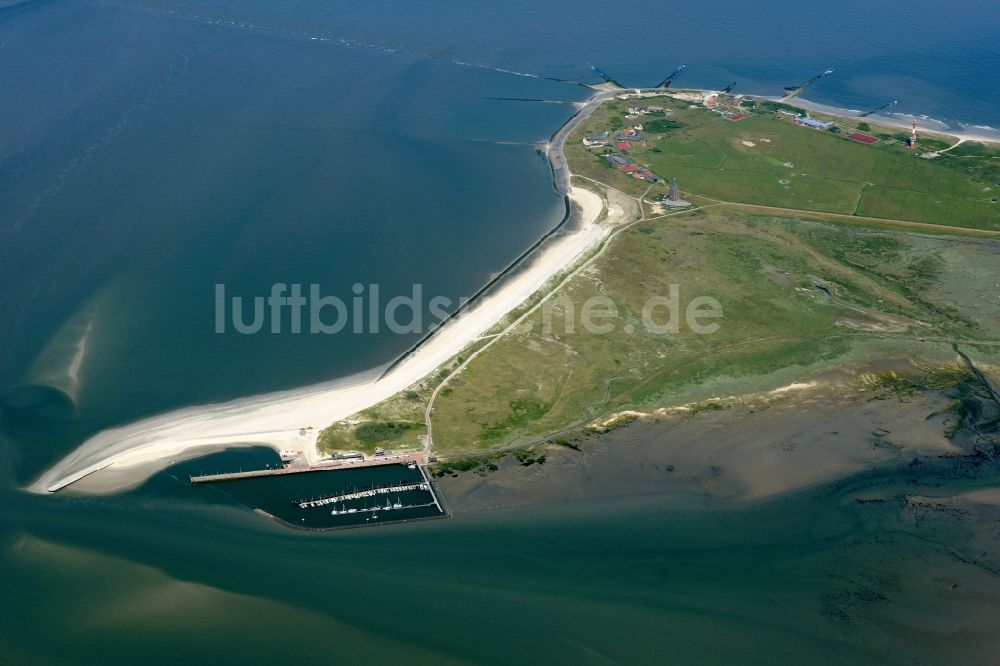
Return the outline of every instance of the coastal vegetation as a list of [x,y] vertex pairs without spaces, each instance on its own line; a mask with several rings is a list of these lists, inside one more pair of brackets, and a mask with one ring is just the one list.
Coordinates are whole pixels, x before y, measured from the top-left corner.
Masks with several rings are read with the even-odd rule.
[[953,387],[970,378],[968,369],[956,364],[947,366],[933,367],[926,367],[922,373],[904,373],[894,370],[863,374],[860,379],[862,385],[869,391],[884,391],[899,398],[905,398],[923,394],[929,391],[938,391]]
[[[907,149],[904,135],[897,130],[877,135],[884,138],[875,145],[865,145],[838,134],[798,126],[789,119],[771,115],[778,108],[801,114],[803,110],[771,102],[758,103],[757,109],[739,109],[750,116],[734,122],[699,105],[663,97],[656,102],[671,107],[670,123],[683,125],[681,130],[659,131],[656,119],[643,126],[649,141],[635,143],[629,158],[666,179],[677,177],[685,194],[697,195],[711,200],[819,212],[996,231],[1000,229],[1000,206],[991,200],[1000,192],[1000,151],[967,141],[944,153],[940,151],[956,143],[943,136],[921,136],[917,154]],[[608,168],[606,161],[572,140],[565,150],[574,173],[596,178],[637,195],[641,184]],[[613,99],[592,115],[580,129],[587,134],[610,128],[631,102]],[[852,131],[864,122],[838,121]]]
[[[999,340],[1000,305],[954,295],[958,284],[985,270],[992,285],[1000,276],[1000,260],[977,244],[878,232],[860,232],[854,227],[709,209],[623,232],[589,270],[564,288],[550,314],[553,332],[545,333],[542,313],[503,338],[456,377],[451,394],[438,396],[433,413],[435,450],[445,454],[518,445],[560,436],[591,423],[594,432],[625,426],[635,418],[627,414],[602,423],[602,417],[628,410],[694,402],[717,408],[712,396],[741,394],[773,388],[836,363],[893,355],[924,355],[939,362],[955,358],[944,340]],[[680,285],[682,297],[710,295],[724,305],[725,317],[716,333],[703,336],[682,328],[677,334],[659,335],[644,331],[639,320],[644,298],[667,295],[671,284]],[[612,298],[621,320],[611,334],[589,333],[579,327],[568,333],[565,320],[588,299],[600,295]],[[986,356],[996,364],[998,355],[988,350]]]
[[643,123],[644,131],[650,133],[662,134],[682,128],[684,126],[675,120],[668,118],[664,119],[656,119]]
[[422,427],[422,424],[417,424],[405,422],[387,421],[374,421],[363,423],[356,427],[354,431],[355,436],[359,441],[367,443],[375,443],[388,441],[397,439],[415,428]]
[[[984,242],[899,232],[863,215],[895,195],[908,206],[894,212],[914,230],[925,224],[975,227],[988,234],[990,218],[962,213],[986,204],[979,181],[943,164],[917,158],[888,143],[869,146],[758,114],[734,123],[704,109],[669,100],[671,126],[660,135],[648,131],[667,121],[655,116],[646,120],[647,141],[631,157],[663,177],[678,176],[695,210],[666,217],[650,200],[665,184],[643,182],[606,167],[604,161],[572,138],[566,152],[579,184],[601,191],[612,208],[627,208],[623,222],[639,222],[622,230],[584,270],[550,295],[545,307],[533,311],[542,293],[514,311],[489,333],[499,333],[526,312],[527,319],[472,357],[486,342],[480,340],[426,380],[346,421],[332,424],[320,437],[323,450],[360,449],[367,443],[362,423],[409,423],[400,439],[381,439],[397,448],[419,447],[427,404],[432,401],[433,454],[446,457],[437,470],[449,476],[468,469],[487,475],[501,462],[492,455],[548,444],[577,451],[583,438],[629,427],[644,413],[672,405],[686,405],[691,415],[730,408],[732,397],[773,389],[830,367],[888,357],[919,359],[928,370],[918,378],[888,372],[865,377],[859,387],[900,396],[938,388],[956,380],[952,340],[970,346],[986,368],[1000,366],[1000,305],[990,295],[1000,276],[1000,255]],[[682,303],[704,295],[718,300],[726,314],[717,331],[703,336],[683,327],[666,335],[645,330],[642,314],[646,299],[669,296],[672,285],[678,287]],[[597,296],[612,300],[616,317],[612,333],[588,333],[577,320],[584,303]],[[578,135],[595,132],[621,117],[629,103],[612,99],[576,130]],[[753,185],[774,175],[787,175],[794,192]],[[954,214],[944,220],[927,212],[950,197],[945,204]],[[912,206],[914,192],[939,203]],[[858,217],[860,225],[841,225],[836,215]],[[759,201],[759,210],[728,204]]]
[[441,460],[433,464],[430,468],[431,474],[436,478],[449,477],[456,477],[463,472],[473,472],[481,477],[500,470],[500,465],[508,461],[512,464],[527,467],[534,465],[543,465],[546,461],[547,457],[544,452],[534,447],[524,447],[511,450],[477,455],[462,455]]
[[498,470],[497,462],[505,457],[503,453],[493,453],[492,454],[473,456],[465,456],[438,462],[431,467],[431,472],[434,477],[439,478],[446,476],[456,476],[462,472],[474,472],[482,476]]
[[766,113],[774,113],[778,111],[784,111],[796,114],[805,114],[806,112],[804,108],[785,103],[767,100],[757,100],[754,104],[754,108],[759,111]]
[[319,434],[318,444],[321,450],[329,452],[346,450],[372,453],[377,448],[406,448],[410,445],[417,447],[415,432],[423,430],[424,424],[420,421],[394,420],[381,420],[374,419],[348,424],[343,424],[339,427],[325,429]]

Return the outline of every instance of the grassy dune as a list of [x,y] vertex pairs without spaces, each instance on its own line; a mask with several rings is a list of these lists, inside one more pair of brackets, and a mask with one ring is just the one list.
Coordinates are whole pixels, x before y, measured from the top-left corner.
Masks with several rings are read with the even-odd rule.
[[[996,284],[1000,277],[1000,255],[978,242],[927,239],[814,222],[707,211],[639,225],[623,233],[593,267],[557,294],[549,313],[538,312],[524,328],[505,337],[463,371],[434,405],[435,449],[444,453],[525,444],[625,409],[654,407],[773,388],[831,364],[895,354],[910,356],[923,345],[919,339],[942,339],[932,352],[940,360],[948,358],[947,340],[1000,340],[1000,303],[984,311],[981,300],[955,301],[948,290],[974,279],[970,271]],[[713,296],[723,305],[725,316],[715,334],[698,335],[683,325],[677,334],[661,335],[643,330],[640,313],[647,297],[669,295],[671,284],[679,285],[682,309],[694,296]],[[570,332],[565,321],[573,314],[577,322],[584,301],[598,295],[609,297],[620,315],[609,334],[588,333],[578,325]],[[552,331],[544,331],[547,315]]]

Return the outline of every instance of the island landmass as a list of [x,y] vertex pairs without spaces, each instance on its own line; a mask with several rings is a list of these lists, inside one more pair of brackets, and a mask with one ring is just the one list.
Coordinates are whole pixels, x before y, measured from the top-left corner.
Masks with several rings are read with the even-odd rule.
[[[262,444],[297,454],[299,466],[343,465],[346,453],[420,456],[439,476],[498,467],[494,460],[516,459],[523,468],[579,447],[579,437],[604,435],[634,424],[726,409],[730,404],[808,383],[834,368],[851,368],[859,379],[870,364],[903,358],[921,372],[951,376],[966,358],[985,387],[1000,367],[1000,307],[995,297],[1000,271],[999,149],[978,136],[921,135],[915,148],[906,133],[872,119],[831,116],[772,100],[710,91],[624,90],[606,83],[546,145],[557,191],[566,194],[571,216],[468,308],[436,331],[381,376],[182,410],[98,434],[40,477],[32,489],[52,492],[68,485],[89,492],[108,492],[135,484],[169,464],[225,447]],[[681,330],[667,336],[647,333],[639,324],[643,298],[670,296],[671,284],[722,303],[726,318],[711,336]],[[596,335],[577,328],[571,336],[546,330],[564,331],[576,305],[598,295],[612,300],[622,330]]]

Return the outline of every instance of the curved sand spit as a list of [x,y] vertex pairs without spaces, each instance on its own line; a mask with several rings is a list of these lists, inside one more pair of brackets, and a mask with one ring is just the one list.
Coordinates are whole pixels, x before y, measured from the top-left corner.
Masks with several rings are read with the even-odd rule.
[[448,322],[415,351],[381,377],[348,385],[327,383],[295,390],[178,410],[96,434],[46,472],[29,489],[38,492],[53,492],[87,477],[86,488],[89,492],[108,492],[140,482],[171,463],[228,447],[243,445],[268,445],[280,450],[299,450],[310,464],[318,462],[316,439],[320,428],[380,402],[426,377],[536,292],[552,277],[570,266],[609,233],[607,227],[596,223],[603,209],[603,200],[592,191],[574,187],[568,196],[579,209],[581,227],[575,232],[556,236],[540,248],[527,266],[517,271],[460,316]]

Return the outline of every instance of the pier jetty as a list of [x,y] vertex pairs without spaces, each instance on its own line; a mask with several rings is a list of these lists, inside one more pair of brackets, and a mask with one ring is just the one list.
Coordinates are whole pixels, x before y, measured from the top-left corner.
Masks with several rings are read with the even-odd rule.
[[295,465],[279,468],[195,475],[191,475],[189,479],[191,484],[210,483],[250,478],[350,469],[396,464],[414,464],[422,468],[428,462],[421,452],[413,454],[377,456],[366,459],[349,459],[321,461],[314,465]]

